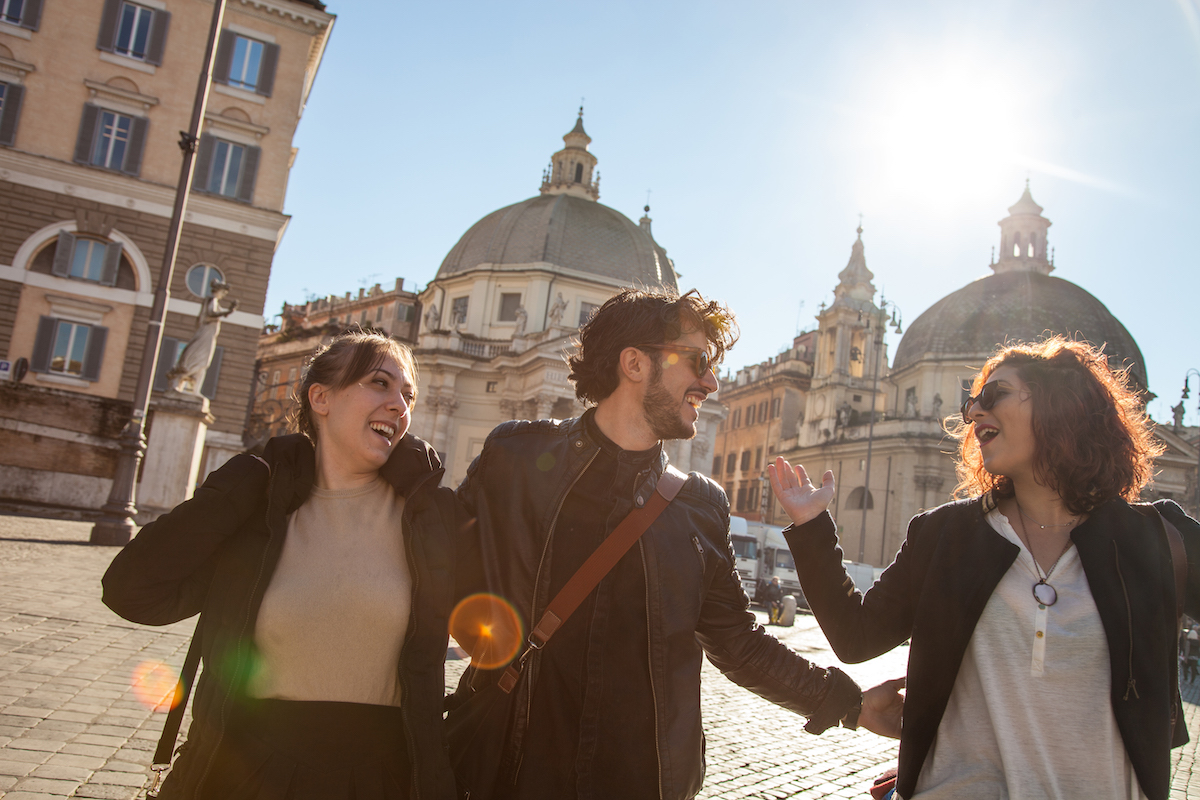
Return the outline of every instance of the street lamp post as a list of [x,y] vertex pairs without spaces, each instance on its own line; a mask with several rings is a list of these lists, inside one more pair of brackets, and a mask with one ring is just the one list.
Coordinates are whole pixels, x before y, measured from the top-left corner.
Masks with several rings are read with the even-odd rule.
[[[1195,375],[1200,379],[1200,370],[1193,368],[1189,368],[1185,375],[1185,381],[1181,396],[1181,407],[1184,400],[1188,399],[1190,395],[1190,390],[1189,381],[1191,376]],[[1197,472],[1195,484],[1195,489],[1193,513],[1200,513],[1200,454],[1198,454]],[[1200,451],[1200,445],[1197,450]]]
[[120,450],[109,496],[101,510],[103,514],[91,531],[90,542],[94,544],[117,545],[128,543],[134,531],[136,483],[138,468],[146,450],[145,423],[161,342],[176,257],[192,179],[199,134],[206,108],[217,40],[222,24],[225,0],[215,0],[205,55],[195,98],[189,131],[181,133],[179,145],[184,154],[157,286],[146,332],[131,419],[121,432],[119,443]]
[[[860,534],[858,560],[861,564],[865,558],[865,534],[868,505],[873,443],[873,432],[876,413],[876,402],[880,363],[883,357],[884,335],[888,326],[892,327],[897,334],[902,333],[901,312],[895,304],[888,301],[881,295],[878,315],[875,328],[875,352],[871,396],[871,409],[868,432],[868,445],[866,458]],[[890,320],[887,311],[889,307],[893,310]],[[870,317],[866,327],[870,329]]]

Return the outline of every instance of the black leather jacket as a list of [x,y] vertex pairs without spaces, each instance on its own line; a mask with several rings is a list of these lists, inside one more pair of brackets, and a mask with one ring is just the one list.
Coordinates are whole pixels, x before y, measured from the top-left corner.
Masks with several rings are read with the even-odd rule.
[[[314,450],[302,435],[272,438],[263,455],[268,467],[251,455],[240,454],[209,476],[193,497],[146,527],[117,555],[103,578],[103,602],[128,621],[161,626],[203,613],[198,626],[204,668],[197,682],[187,740],[163,788],[162,798],[200,797],[208,763],[223,735],[225,712],[244,690],[258,611],[283,549],[288,515],[306,501],[315,480]],[[400,441],[381,473],[407,501],[397,529],[402,527],[413,583],[412,611],[398,669],[403,693],[402,714],[413,772],[410,795],[425,800],[446,800],[455,796],[453,777],[442,742],[442,704],[449,615],[455,600],[457,506],[451,490],[437,487],[443,472],[435,452],[424,442],[410,435]]]
[[[729,534],[729,505],[720,486],[694,472],[679,494],[636,544],[646,575],[647,597],[630,601],[646,602],[650,643],[648,668],[653,689],[656,741],[645,741],[645,749],[657,755],[660,798],[693,798],[701,788],[704,774],[704,740],[698,699],[702,653],[735,682],[784,707],[811,717],[805,729],[816,734],[834,725],[860,701],[860,689],[844,672],[815,666],[779,642],[755,622],[736,572]],[[581,419],[506,422],[493,431],[457,493],[468,514],[479,518],[480,548],[488,587],[517,608],[527,632],[548,604],[549,562],[558,514],[569,491],[599,451]],[[468,670],[448,703],[447,733],[460,793],[475,800],[490,797],[495,787],[510,784],[521,768],[522,743],[529,717],[530,688],[538,677],[539,654],[535,651],[526,663],[523,676],[510,696],[495,687],[500,671]],[[627,503],[627,511],[649,498],[668,461],[662,454]],[[603,680],[621,681],[620,676],[603,676]]]
[[[950,698],[963,656],[986,603],[1020,551],[1016,546],[995,532],[984,517],[990,507],[985,498],[948,504],[913,518],[897,558],[865,595],[845,590],[848,581],[833,521],[828,514],[784,531],[808,602],[840,660],[853,664],[878,656],[912,637],[899,754],[897,794],[911,797]],[[1182,713],[1177,692],[1175,589],[1168,544],[1157,521],[1117,498],[1098,507],[1071,533],[1107,638],[1112,676],[1109,701],[1142,791],[1152,800],[1167,800],[1170,780],[1170,748],[1187,742],[1187,729],[1181,722],[1171,740],[1171,719]],[[1200,616],[1200,526],[1169,499],[1154,506],[1181,531],[1189,564],[1185,613]]]

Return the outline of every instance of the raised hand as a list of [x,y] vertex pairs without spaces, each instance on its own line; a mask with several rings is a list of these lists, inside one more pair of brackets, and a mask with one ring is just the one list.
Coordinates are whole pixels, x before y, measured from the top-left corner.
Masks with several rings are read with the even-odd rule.
[[833,471],[828,470],[824,473],[820,487],[813,485],[802,465],[796,465],[794,469],[781,457],[777,457],[774,463],[768,465],[767,469],[773,491],[794,524],[803,524],[819,516],[832,502],[835,488]]

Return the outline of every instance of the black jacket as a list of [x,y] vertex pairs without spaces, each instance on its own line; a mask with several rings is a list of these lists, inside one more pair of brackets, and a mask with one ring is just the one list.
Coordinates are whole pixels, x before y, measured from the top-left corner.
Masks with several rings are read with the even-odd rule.
[[[192,498],[144,528],[116,557],[103,578],[104,602],[122,617],[142,624],[165,625],[202,613],[199,627],[204,667],[197,682],[189,737],[164,787],[163,797],[190,797],[197,792],[223,733],[223,714],[244,692],[259,607],[282,551],[289,515],[307,499],[315,479],[314,450],[302,435],[272,438],[263,454],[271,469],[252,456],[241,454],[210,475]],[[402,713],[413,775],[411,788],[413,798],[453,798],[455,793],[452,774],[442,741],[442,704],[448,620],[455,598],[457,507],[451,490],[437,487],[443,472],[435,452],[424,442],[408,434],[398,444],[381,474],[407,499],[401,521],[413,584],[412,612],[398,668],[403,694]]]
[[[912,637],[900,748],[897,793],[911,798],[953,689],[961,661],[985,605],[1020,549],[995,532],[985,518],[987,506],[983,498],[947,504],[912,519],[906,540],[894,561],[865,595],[844,589],[852,583],[844,570],[833,521],[828,514],[783,532],[794,556],[805,596],[839,658],[850,664],[872,659]],[[1111,701],[1116,721],[1142,790],[1152,800],[1166,800],[1169,790],[1170,748],[1188,741],[1182,720],[1171,742],[1171,721],[1181,710],[1174,688],[1177,684],[1175,588],[1168,545],[1158,521],[1117,498],[1099,506],[1071,533],[1106,634],[1111,666]],[[1200,526],[1171,501],[1161,501],[1154,506],[1181,531],[1189,564],[1185,613],[1200,615]]]
[[[816,734],[835,724],[860,700],[860,690],[842,671],[815,666],[765,632],[754,620],[735,569],[729,534],[729,504],[720,486],[694,472],[676,498],[640,539],[635,550],[643,565],[648,596],[631,600],[646,603],[649,632],[649,672],[653,689],[656,741],[645,741],[645,751],[657,755],[661,798],[691,798],[701,789],[704,773],[704,739],[698,703],[702,653],[735,682],[784,707],[811,716],[806,729]],[[599,451],[583,420],[511,422],[494,429],[457,492],[468,514],[479,519],[481,554],[489,589],[513,604],[528,631],[548,604],[549,562],[558,514],[569,491]],[[530,688],[538,677],[539,653],[533,652],[512,695],[504,695],[495,685],[500,672],[468,669],[448,705],[447,732],[460,790],[475,800],[488,797],[497,782],[515,780],[529,714]],[[627,511],[649,498],[668,461],[661,454],[632,497],[623,499]],[[622,676],[589,676],[589,680],[620,681]]]

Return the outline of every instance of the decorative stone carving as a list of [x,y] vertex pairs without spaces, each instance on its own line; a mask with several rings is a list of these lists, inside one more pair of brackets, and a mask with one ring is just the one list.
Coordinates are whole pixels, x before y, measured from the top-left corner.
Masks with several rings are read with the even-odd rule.
[[551,325],[556,326],[560,326],[562,322],[568,304],[564,299],[562,293],[559,292],[554,303],[549,310],[548,314]]
[[425,323],[427,330],[432,331],[437,329],[440,324],[440,312],[439,307],[435,304],[431,304],[425,316]]
[[220,303],[232,290],[229,284],[214,280],[211,284],[211,294],[202,307],[198,318],[197,331],[186,345],[177,362],[167,375],[173,391],[177,393],[198,396],[215,353],[216,341],[220,331],[221,319],[233,313],[238,308],[238,299],[231,300],[229,308],[223,308]]
[[519,338],[525,335],[528,322],[528,314],[523,306],[518,306],[516,310],[516,322],[514,330],[514,338]]

